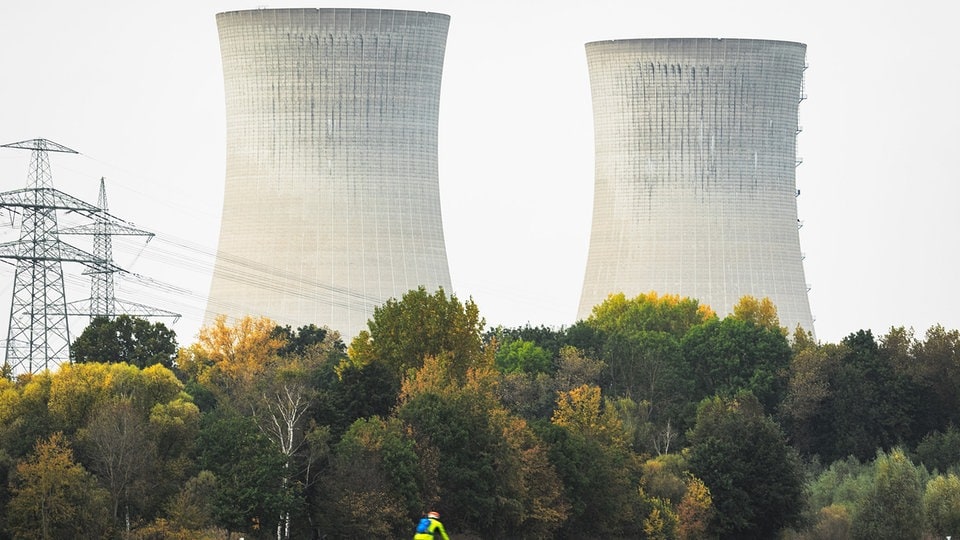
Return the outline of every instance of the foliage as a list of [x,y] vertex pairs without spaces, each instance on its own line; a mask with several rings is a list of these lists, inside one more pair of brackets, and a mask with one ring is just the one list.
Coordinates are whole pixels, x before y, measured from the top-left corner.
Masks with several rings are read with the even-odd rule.
[[805,455],[812,455],[821,451],[830,442],[822,438],[823,432],[821,418],[831,391],[830,374],[833,366],[837,365],[843,350],[835,345],[819,345],[810,340],[805,339],[805,335],[799,334],[795,338],[793,358],[790,363],[786,392],[784,399],[779,405],[778,413],[795,449]]
[[568,345],[560,350],[559,364],[555,375],[556,391],[568,391],[583,385],[598,385],[600,375],[606,366],[603,362],[589,358],[583,354],[578,349]]
[[32,539],[79,538],[88,537],[101,538],[109,536],[110,524],[107,493],[96,486],[96,481],[83,467],[74,461],[72,452],[62,434],[56,432],[47,439],[38,441],[32,455],[18,464],[12,488],[13,496],[8,505],[7,510],[9,531],[16,538]]
[[178,397],[183,387],[170,370],[156,364],[141,370],[137,367],[122,363],[117,364],[87,363],[63,365],[51,378],[47,405],[52,421],[67,434],[72,434],[85,425],[98,407],[114,399],[129,399],[138,414],[146,416],[151,408],[158,403],[165,403]]
[[622,330],[609,333],[603,348],[603,361],[607,368],[604,372],[603,383],[604,390],[610,395],[625,396],[632,399],[645,401],[650,404],[649,415],[652,421],[662,423],[671,422],[682,425],[687,414],[685,405],[689,402],[693,388],[689,375],[690,370],[682,354],[679,340],[670,334],[662,331],[637,331]]
[[147,438],[145,418],[135,410],[130,400],[118,399],[103,404],[96,410],[87,426],[80,431],[79,438],[91,470],[106,487],[110,495],[112,516],[116,519],[121,518],[121,508],[125,517],[129,520],[131,508],[135,513],[142,512],[152,495],[156,476],[157,455],[155,443]]
[[377,362],[364,365],[351,364],[341,365],[339,371],[339,379],[330,387],[328,395],[332,409],[328,411],[331,424],[338,435],[357,419],[379,416],[387,417],[397,404],[400,387],[399,381],[395,378],[386,366]]
[[499,382],[499,395],[503,403],[512,411],[529,420],[548,420],[552,414],[558,392],[567,392],[582,385],[596,385],[605,366],[603,362],[587,358],[577,349],[571,346],[565,346],[560,351],[554,370],[550,373],[529,374],[516,372],[503,375]]
[[857,540],[921,538],[923,531],[923,514],[922,510],[923,484],[925,472],[912,464],[902,450],[894,449],[890,453],[878,452],[874,465],[875,473],[874,485],[857,504],[852,523],[852,537]]
[[784,334],[777,328],[772,329],[732,317],[721,320],[712,320],[690,330],[682,340],[683,356],[691,368],[695,383],[694,396],[701,398],[717,395],[731,397],[743,391],[749,391],[761,402],[768,413],[772,413],[783,398],[787,385],[787,372],[791,355],[791,350]]
[[926,333],[923,341],[915,343],[911,349],[905,368],[913,372],[912,377],[918,381],[923,389],[924,402],[929,404],[921,418],[930,418],[923,434],[934,429],[943,431],[947,425],[960,425],[960,383],[960,330],[948,330],[939,325],[933,325]]
[[503,343],[497,348],[496,357],[496,366],[502,373],[526,373],[533,374],[550,372],[552,358],[547,351],[532,342],[518,339]]
[[778,331],[785,335],[787,334],[787,329],[780,326],[779,318],[776,307],[772,301],[767,297],[760,299],[747,295],[741,298],[733,308],[732,318],[753,323],[754,325]]
[[150,323],[148,320],[123,314],[113,319],[106,317],[95,317],[70,347],[70,360],[75,363],[97,362],[112,363],[125,363],[143,368],[156,364],[171,368],[177,353],[176,333],[160,322]]
[[291,507],[295,494],[283,487],[282,474],[286,459],[257,427],[252,419],[232,412],[219,410],[203,417],[198,442],[197,466],[214,474],[217,480],[217,488],[214,500],[214,519],[217,524],[229,530],[243,531],[252,529],[256,526],[270,528],[275,526],[282,510]]
[[642,484],[644,491],[653,497],[669,501],[673,504],[678,504],[688,491],[691,478],[685,458],[679,454],[662,454],[646,461],[642,468]]
[[960,529],[960,477],[954,474],[935,476],[927,483],[923,496],[923,508],[928,530],[932,532],[939,537],[956,534]]
[[787,444],[778,426],[769,417],[765,416],[761,404],[751,395],[747,394],[732,398],[716,397],[705,400],[698,409],[696,425],[689,436],[691,445],[688,456],[691,471],[709,487],[717,512],[717,518],[713,530],[721,538],[772,538],[782,529],[799,522],[803,506],[803,475],[797,458]]
[[903,388],[900,397],[905,403],[910,419],[910,431],[907,437],[902,437],[905,442],[916,443],[929,433],[935,431],[944,431],[947,426],[960,423],[960,394],[957,390],[960,385],[960,331],[954,330],[949,331],[936,324],[928,329],[922,341],[915,339],[912,329],[892,328],[881,340],[879,353],[894,372],[898,384]]
[[790,390],[780,409],[786,426],[800,451],[807,455],[817,455],[826,463],[852,455],[861,460],[870,459],[876,449],[890,448],[899,441],[910,441],[914,436],[919,390],[904,372],[895,370],[890,349],[882,350],[870,331],[861,330],[846,337],[840,344],[806,348],[798,351],[791,371]]
[[348,352],[352,362],[361,366],[375,361],[383,363],[399,378],[404,377],[409,369],[420,369],[426,357],[447,353],[458,376],[462,378],[468,368],[474,365],[482,356],[481,332],[485,323],[479,314],[479,309],[471,299],[462,304],[454,294],[448,298],[442,287],[430,295],[423,286],[405,294],[400,301],[391,299],[381,306],[375,308],[373,317],[368,323],[369,331],[363,331],[352,341]]
[[204,385],[226,401],[235,401],[246,395],[250,395],[255,383],[277,357],[285,342],[282,336],[275,332],[277,325],[267,318],[243,317],[232,326],[228,326],[226,316],[218,316],[213,324],[200,329],[197,342],[187,349],[180,349],[177,360],[177,367],[188,377]]
[[628,300],[623,293],[612,294],[600,304],[594,307],[587,320],[587,324],[603,332],[610,333],[620,330],[629,329],[643,331],[656,331],[665,332],[680,339],[689,329],[716,317],[715,313],[707,306],[699,304],[697,300],[676,295],[666,295],[660,296],[654,292],[649,292]]
[[846,459],[834,462],[810,484],[809,507],[814,510],[833,506],[842,506],[852,510],[874,485],[874,468],[869,464],[862,464],[856,457],[850,456]]
[[918,459],[930,470],[944,473],[952,469],[960,468],[960,429],[951,424],[944,432],[937,431],[930,433],[917,445],[916,452]]
[[584,385],[566,392],[560,392],[557,401],[557,406],[551,420],[556,425],[566,427],[586,437],[598,440],[605,445],[622,447],[626,445],[627,436],[624,430],[623,423],[613,407],[602,402],[600,389],[594,386]]
[[814,523],[809,529],[799,534],[795,533],[785,537],[790,540],[830,540],[851,538],[851,527],[852,517],[847,506],[843,505],[832,505],[820,509],[816,514]]
[[655,498],[649,501],[651,508],[650,512],[644,520],[643,529],[646,538],[653,540],[666,540],[676,538],[677,532],[677,517],[673,511],[671,506],[661,499]]
[[707,537],[707,532],[715,515],[712,496],[709,489],[702,480],[690,475],[687,480],[685,492],[677,507],[678,522],[678,539],[683,540],[693,540]]
[[218,488],[216,476],[209,471],[204,470],[188,480],[176,496],[168,502],[167,511],[171,528],[190,531],[199,531],[211,527],[214,523],[215,510],[214,503]]
[[282,344],[277,352],[281,357],[296,356],[305,356],[313,349],[318,348],[326,354],[332,354],[345,353],[346,348],[340,337],[339,333],[326,327],[318,327],[312,324],[299,327],[295,332],[290,326],[276,326],[273,331],[273,337],[280,340]]
[[53,377],[48,371],[38,374],[21,376],[14,385],[8,381],[2,383],[6,386],[0,394],[0,435],[4,448],[12,458],[20,458],[33,450],[36,442],[49,436],[56,431],[54,419],[49,410],[49,403]]
[[609,537],[628,538],[642,537],[643,522],[649,515],[650,507],[643,499],[638,488],[641,475],[640,458],[624,446],[609,446],[576,430],[573,425],[537,424],[539,435],[548,446],[550,461],[556,469],[565,489],[565,495],[570,504],[569,515],[555,537],[566,539],[583,538],[585,534],[597,538]]
[[568,331],[564,327],[556,328],[544,326],[532,326],[528,324],[524,326],[511,328],[500,326],[488,330],[483,337],[484,343],[489,343],[495,340],[499,343],[505,343],[520,340],[533,343],[547,352],[550,358],[557,358],[562,348],[569,345]]
[[438,484],[436,507],[443,513],[459,516],[457,529],[474,531],[486,537],[503,537],[509,531],[527,531],[535,537],[550,537],[566,517],[566,504],[558,477],[547,456],[547,450],[525,421],[510,414],[497,399],[498,375],[488,354],[485,364],[468,370],[464,384],[458,384],[456,372],[442,358],[427,358],[423,367],[404,382],[398,416],[410,425],[420,448],[434,448],[439,458],[435,474]]
[[[92,355],[111,361],[66,363],[56,371],[0,379],[0,507],[0,537],[42,537],[42,515],[11,511],[34,504],[46,471],[57,470],[59,505],[43,507],[52,518],[59,507],[89,528],[73,536],[111,537],[129,515],[128,538],[305,538],[402,537],[425,508],[439,509],[454,536],[493,538],[780,538],[787,540],[864,537],[912,537],[957,534],[960,492],[960,333],[934,325],[919,340],[910,329],[894,328],[876,340],[869,331],[854,332],[838,344],[816,342],[810,332],[797,328],[789,341],[769,300],[745,297],[724,320],[692,300],[650,293],[633,299],[613,295],[587,319],[563,330],[529,326],[482,333],[483,322],[474,303],[419,289],[382,306],[348,354],[337,333],[312,324],[293,330],[264,319],[222,320],[204,329],[197,342],[180,351],[174,368],[118,362],[109,342]],[[807,483],[794,449],[807,459]]]
[[330,496],[322,511],[321,521],[332,525],[326,533],[333,537],[353,538],[366,537],[400,537],[408,532],[410,519],[424,507],[424,493],[435,488],[424,481],[427,477],[420,469],[414,441],[401,421],[397,419],[384,420],[376,417],[357,420],[344,435],[334,450],[333,466],[326,483]]

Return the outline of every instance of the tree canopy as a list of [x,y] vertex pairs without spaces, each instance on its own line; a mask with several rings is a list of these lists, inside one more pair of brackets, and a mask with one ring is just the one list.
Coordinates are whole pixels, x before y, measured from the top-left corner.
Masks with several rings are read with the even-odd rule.
[[95,317],[70,347],[70,358],[72,362],[79,363],[91,362],[126,363],[142,368],[158,363],[170,369],[177,354],[177,345],[176,334],[160,322],[151,323],[144,319],[123,314],[113,319],[105,317]]
[[86,337],[107,336],[88,357],[50,371],[0,379],[0,539],[75,537],[202,540],[242,536],[251,539],[405,537],[425,510],[439,510],[451,535],[475,538],[783,539],[922,538],[957,534],[960,493],[960,416],[960,333],[934,325],[922,336],[903,326],[879,335],[860,329],[837,343],[818,343],[810,332],[780,328],[775,306],[766,299],[745,297],[723,318],[691,299],[649,293],[633,298],[613,294],[586,319],[568,327],[485,328],[474,301],[420,288],[379,306],[364,332],[346,348],[337,331],[317,323],[292,328],[261,317],[214,320],[169,363],[133,359],[144,350],[133,338],[116,340],[116,320],[93,326]]

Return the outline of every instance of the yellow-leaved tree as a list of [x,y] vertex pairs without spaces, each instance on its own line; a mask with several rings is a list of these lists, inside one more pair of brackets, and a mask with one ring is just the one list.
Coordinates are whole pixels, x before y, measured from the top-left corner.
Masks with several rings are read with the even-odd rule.
[[740,320],[748,321],[766,328],[778,330],[785,335],[788,333],[788,329],[780,326],[777,309],[773,302],[767,296],[761,299],[748,295],[742,297],[739,301],[733,308],[733,317]]
[[232,325],[228,325],[226,316],[220,315],[212,325],[201,328],[197,342],[185,349],[179,350],[177,366],[190,377],[213,390],[231,397],[236,397],[251,389],[258,378],[276,359],[278,352],[285,343],[284,337],[276,332],[277,324],[268,318],[245,316]]
[[714,513],[712,498],[708,487],[699,478],[689,475],[686,485],[686,491],[677,507],[678,529],[677,528],[678,537],[682,540],[694,540],[706,537],[706,534]]
[[108,506],[108,493],[98,486],[95,478],[74,460],[73,453],[63,435],[59,432],[37,442],[33,453],[17,465],[16,474],[11,484],[12,497],[8,505],[8,529],[16,538],[33,539],[97,537],[109,537],[111,525]]
[[594,385],[582,385],[569,391],[559,392],[556,408],[550,420],[556,425],[570,428],[577,432],[589,437],[594,438],[608,445],[622,447],[626,446],[627,438],[623,423],[613,406],[606,406],[603,402],[600,388]]

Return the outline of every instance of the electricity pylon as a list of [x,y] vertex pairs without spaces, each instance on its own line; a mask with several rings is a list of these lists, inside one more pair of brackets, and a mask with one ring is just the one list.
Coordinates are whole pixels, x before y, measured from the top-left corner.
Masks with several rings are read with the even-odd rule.
[[[175,323],[179,318],[180,314],[134,302],[115,298],[114,290],[114,275],[116,271],[100,271],[93,269],[86,269],[83,274],[91,275],[91,295],[89,299],[68,303],[69,315],[88,315],[91,320],[98,317],[115,318],[118,313],[141,317],[172,317]],[[113,263],[112,248],[112,236],[122,235],[146,237],[148,243],[155,233],[137,228],[130,224],[118,220],[109,215],[105,184],[105,179],[101,177],[98,204],[100,210],[93,223],[62,229],[59,234],[84,234],[93,236],[93,254],[101,260]],[[89,307],[85,310],[81,307],[85,304]]]
[[16,266],[6,346],[5,371],[15,373],[32,373],[54,368],[68,361],[70,341],[62,265],[63,261],[84,264],[91,272],[114,272],[120,270],[109,261],[86,252],[60,240],[57,221],[57,211],[69,211],[95,220],[100,209],[53,188],[48,152],[78,153],[69,148],[45,139],[33,139],[0,146],[32,151],[26,189],[0,193],[0,207],[21,215],[20,240],[0,244],[0,258],[14,261]]

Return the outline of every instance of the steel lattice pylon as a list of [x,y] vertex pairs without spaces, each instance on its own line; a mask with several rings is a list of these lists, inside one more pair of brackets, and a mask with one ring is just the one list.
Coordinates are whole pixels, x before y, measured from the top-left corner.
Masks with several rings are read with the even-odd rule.
[[[169,317],[176,321],[181,316],[177,313],[116,298],[114,292],[114,274],[119,268],[108,271],[102,271],[97,268],[89,268],[83,273],[91,275],[91,295],[89,299],[67,304],[69,315],[86,315],[92,320],[98,317],[115,318],[119,313],[140,317]],[[59,234],[80,234],[93,236],[93,253],[98,259],[113,264],[112,245],[112,236],[145,236],[148,242],[153,238],[154,233],[141,229],[115,218],[108,213],[108,207],[105,184],[105,179],[101,177],[98,204],[100,210],[93,223],[62,229]],[[88,308],[83,310],[82,304],[87,304]]]
[[0,207],[21,213],[21,228],[19,241],[0,244],[0,258],[13,259],[16,264],[6,349],[6,371],[14,373],[33,373],[57,367],[61,363],[69,361],[70,341],[62,262],[79,262],[98,272],[112,272],[115,267],[109,262],[62,242],[59,237],[57,222],[57,210],[74,211],[92,218],[100,209],[53,189],[48,152],[78,153],[68,148],[42,138],[3,145],[1,147],[32,150],[27,189],[0,194]]

